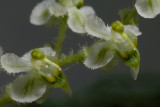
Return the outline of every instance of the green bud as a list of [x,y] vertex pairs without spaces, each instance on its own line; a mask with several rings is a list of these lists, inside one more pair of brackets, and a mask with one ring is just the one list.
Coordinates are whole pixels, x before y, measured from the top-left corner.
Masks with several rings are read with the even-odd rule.
[[82,7],[84,5],[84,1],[82,0],[80,1],[76,4],[76,6],[78,9]]
[[34,49],[31,53],[32,58],[37,60],[41,60],[45,58],[44,52],[42,50],[38,49]]
[[120,33],[121,35],[124,31],[124,26],[123,25],[120,21],[116,21],[112,23],[112,29],[116,32]]

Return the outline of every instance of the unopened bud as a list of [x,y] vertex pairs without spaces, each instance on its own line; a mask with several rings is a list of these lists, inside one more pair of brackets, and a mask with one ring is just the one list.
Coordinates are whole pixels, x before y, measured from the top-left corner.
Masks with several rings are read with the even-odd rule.
[[37,60],[41,60],[45,58],[44,52],[42,50],[38,49],[34,49],[31,53],[32,58]]
[[112,23],[112,29],[116,32],[120,33],[121,35],[124,31],[124,26],[123,25],[120,21],[116,21]]

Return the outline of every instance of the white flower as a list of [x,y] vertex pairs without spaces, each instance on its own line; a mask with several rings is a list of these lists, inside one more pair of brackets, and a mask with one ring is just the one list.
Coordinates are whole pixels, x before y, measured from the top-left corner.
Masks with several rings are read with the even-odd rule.
[[66,9],[59,4],[55,2],[57,1],[54,0],[45,0],[35,6],[31,14],[30,18],[30,22],[35,25],[41,25],[45,24],[49,21],[52,16],[57,16],[55,17],[63,16],[67,13]]
[[68,19],[67,22],[69,27],[73,32],[80,33],[85,33],[84,24],[85,18],[91,15],[94,15],[95,13],[92,7],[90,6],[84,6],[79,9],[77,7],[78,4],[83,4],[83,0],[60,0],[60,2],[59,3],[54,0],[44,0],[36,6],[35,7],[32,12],[30,18],[30,22],[35,25],[41,25],[45,24],[53,17],[58,17],[68,15]]
[[2,68],[6,70],[7,73],[13,73],[11,74],[21,73],[21,74],[18,78],[14,80],[12,85],[11,88],[11,98],[16,101],[18,102],[25,103],[30,103],[39,99],[46,91],[47,87],[52,86],[56,88],[61,88],[69,92],[70,90],[67,80],[65,76],[57,64],[56,64],[51,61],[54,61],[55,51],[48,47],[44,48],[41,48],[32,50],[25,54],[21,57],[18,57],[17,55],[9,53],[4,54],[1,58],[1,62]]
[[88,34],[99,38],[101,39],[103,39],[92,46],[87,54],[86,53],[87,57],[84,63],[88,68],[95,69],[102,67],[110,63],[115,56],[115,55],[119,54],[117,55],[122,59],[124,63],[132,68],[132,72],[135,80],[136,78],[138,73],[140,60],[139,54],[137,48],[136,49],[137,43],[137,36],[141,35],[141,33],[137,27],[132,25],[127,25],[123,26],[121,23],[117,22],[113,23],[112,26],[112,27],[105,26],[104,22],[99,18],[96,16],[90,16],[92,17],[87,17],[87,19],[85,22],[85,29]]
[[160,15],[160,0],[137,0],[135,4],[135,6],[137,10],[137,11],[139,14],[140,15],[145,18],[152,18],[156,17],[159,13]]

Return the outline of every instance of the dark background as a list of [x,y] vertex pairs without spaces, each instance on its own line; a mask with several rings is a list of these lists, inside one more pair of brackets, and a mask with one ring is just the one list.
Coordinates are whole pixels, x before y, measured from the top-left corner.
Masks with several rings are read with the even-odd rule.
[[[147,89],[153,92],[158,92],[155,94],[151,93],[153,97],[160,93],[159,87],[160,85],[160,62],[159,64],[160,56],[160,50],[159,48],[160,44],[159,39],[160,41],[160,15],[153,19],[145,19],[139,16],[139,25],[140,31],[144,34],[138,37],[138,48],[140,52],[141,56],[141,63],[139,75],[137,81],[132,80],[129,72],[129,68],[123,65],[123,64],[118,67],[114,71],[110,72],[100,72],[100,70],[96,70],[92,71],[84,67],[84,65],[77,65],[67,71],[64,72],[66,75],[73,91],[73,95],[74,96],[79,95],[75,94],[78,89],[81,94],[82,92],[81,96],[87,95],[88,91],[85,90],[95,90],[92,94],[100,92],[93,87],[97,84],[99,84],[103,82],[97,83],[103,79],[104,84],[101,84],[102,88],[98,89],[105,89],[106,86],[106,92],[101,90],[100,95],[103,95],[103,97],[99,96],[94,96],[96,101],[100,98],[99,97],[106,99],[114,99],[116,98],[123,99],[123,95],[129,90],[138,90],[138,95],[144,98],[143,95],[148,95]],[[33,8],[40,0],[1,0],[0,3],[0,44],[4,49],[6,53],[14,53],[20,56],[31,49],[41,47],[46,43],[50,43],[54,41],[58,31],[58,27],[50,28],[43,26],[35,26],[29,23],[29,19],[31,12]],[[85,5],[89,5],[94,8],[98,16],[104,20],[106,24],[110,25],[112,22],[120,19],[118,13],[120,9],[124,8],[133,7],[136,0],[85,0]],[[64,43],[63,52],[67,54],[72,49],[76,51],[82,46],[87,43],[90,44],[94,41],[88,36],[82,36],[78,34],[72,32],[68,29],[66,38]],[[0,75],[0,85],[1,87],[7,83],[9,83],[14,77],[3,72]],[[53,93],[52,98],[56,100],[59,98],[64,97],[63,92],[56,90]],[[119,92],[119,94],[115,94],[114,97],[110,95],[107,89],[111,89],[114,93]],[[127,97],[132,97],[133,95],[127,94]],[[150,101],[154,98],[147,97]],[[76,97],[83,101],[81,97]],[[93,103],[94,105],[94,101],[87,101]],[[103,105],[104,102],[98,102]],[[83,91],[79,90],[84,87]],[[159,101],[159,97],[155,98]],[[122,98],[117,97],[122,95]],[[115,91],[112,90],[114,86]],[[118,91],[121,89],[123,92]],[[103,94],[107,92],[109,94]],[[113,82],[115,80],[116,84]],[[90,89],[89,86],[93,88]],[[140,97],[135,97],[136,99]]]

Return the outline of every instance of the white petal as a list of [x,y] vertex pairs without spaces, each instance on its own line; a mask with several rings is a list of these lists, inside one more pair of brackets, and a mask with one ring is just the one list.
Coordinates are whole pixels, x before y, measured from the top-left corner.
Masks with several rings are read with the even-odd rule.
[[49,11],[51,14],[52,15],[57,16],[55,17],[64,16],[66,13],[67,15],[67,10],[63,7],[57,3],[55,2],[51,4],[53,5],[49,7]]
[[75,7],[68,9],[68,17],[69,15],[68,22],[67,20],[68,25],[73,32],[80,33],[85,33],[84,26],[85,16],[82,15],[84,14],[81,14],[79,10]]
[[[55,56],[56,52],[50,47],[46,47],[42,48],[37,48],[40,49],[44,52],[45,56]],[[31,56],[31,54],[32,50],[23,55],[22,59],[26,61],[30,62]]]
[[95,13],[94,9],[90,6],[83,6],[83,7],[78,10],[82,13],[80,14],[82,14],[86,17],[91,15],[95,15]]
[[124,28],[125,32],[129,32],[128,31],[134,35],[137,36],[139,36],[143,33],[140,32],[138,27],[133,25],[125,25]]
[[14,54],[6,53],[8,54],[3,55],[1,58],[1,62],[2,68],[3,68],[9,73],[17,73],[27,71],[31,68],[30,64],[24,60]]
[[45,0],[35,6],[33,10],[32,11],[30,18],[30,22],[35,25],[41,25],[46,24],[49,19],[50,19],[51,15],[48,9],[51,5],[51,4],[55,2],[55,0]]
[[85,29],[88,34],[102,39],[109,40],[110,40],[110,33],[106,26],[105,25],[105,24],[99,17],[95,16],[89,16],[91,17],[87,17],[85,23]]
[[111,49],[110,48],[112,47],[110,43],[106,42],[101,42],[94,44],[85,61],[84,62],[85,66],[92,69],[96,69],[102,67],[111,61],[114,56],[114,51]]
[[37,75],[33,73],[30,74],[22,75],[17,78],[13,83],[11,90],[11,98],[16,101],[18,102],[25,103],[30,103],[37,100],[38,99],[44,94],[46,90],[46,86],[44,82],[45,81],[40,80],[42,79],[35,76]]
[[135,6],[137,10],[137,11],[142,17],[147,18],[153,18],[157,16],[160,12],[160,0],[137,0]]

